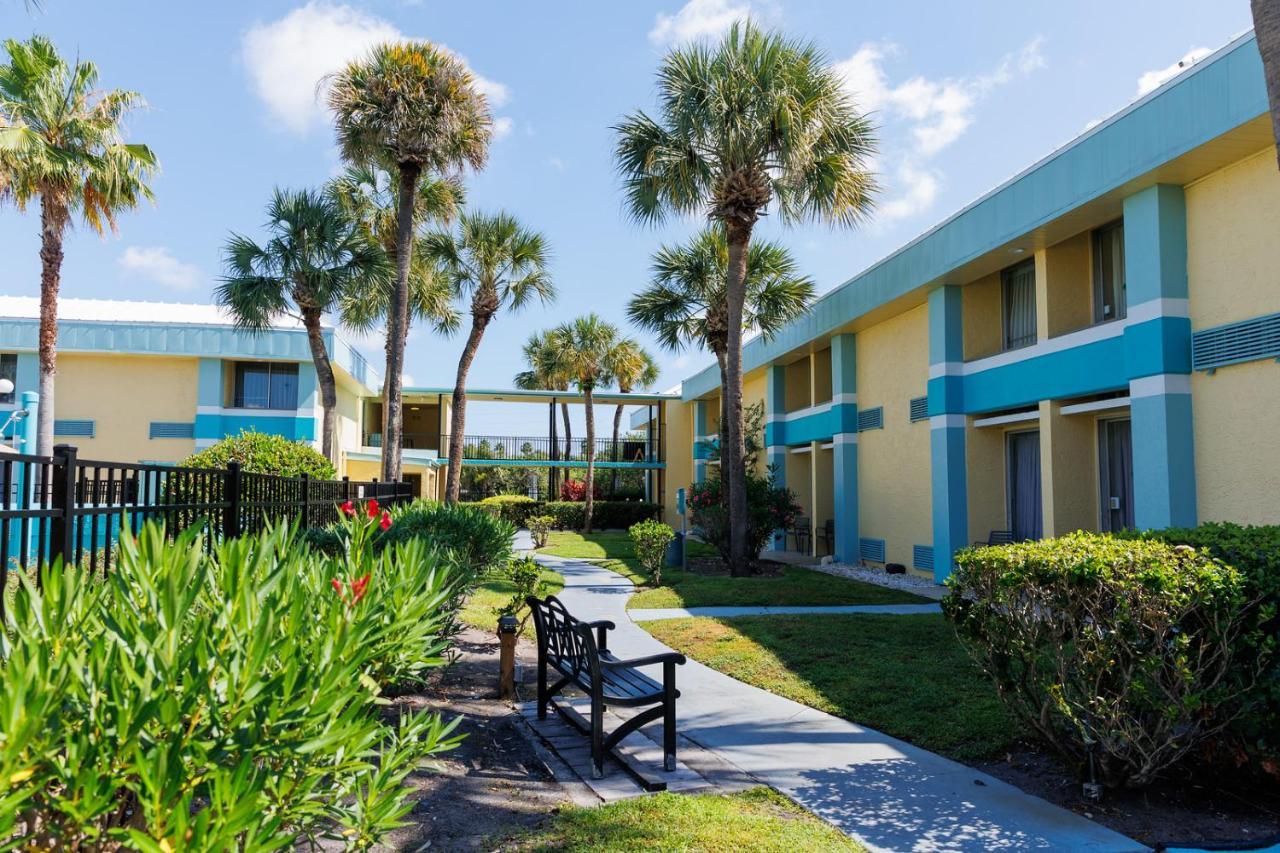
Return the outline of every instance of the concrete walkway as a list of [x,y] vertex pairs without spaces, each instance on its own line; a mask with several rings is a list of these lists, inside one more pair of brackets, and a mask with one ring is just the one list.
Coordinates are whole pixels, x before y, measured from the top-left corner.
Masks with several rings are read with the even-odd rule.
[[[874,850],[903,851],[1021,851],[1026,850],[1145,851],[1141,844],[980,772],[888,736],[739,682],[691,660],[678,670],[680,733],[765,783],[790,796]],[[586,620],[611,619],[618,629],[610,634],[610,648],[621,657],[643,656],[667,649],[629,618],[624,605],[633,588],[624,577],[593,564],[540,555],[536,558],[564,575],[567,584],[559,596],[573,614]]]
[[941,613],[941,607],[937,604],[889,604],[885,605],[777,606],[718,606],[683,608],[631,609],[627,611],[632,621],[639,622],[691,617],[729,618],[762,615],[794,615],[849,614],[859,613],[904,615]]

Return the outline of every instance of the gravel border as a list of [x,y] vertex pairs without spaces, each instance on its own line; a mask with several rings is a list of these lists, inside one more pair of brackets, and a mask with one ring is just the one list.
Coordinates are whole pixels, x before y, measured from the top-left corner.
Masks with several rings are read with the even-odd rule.
[[939,600],[947,595],[947,588],[928,579],[907,573],[899,574],[888,574],[883,569],[851,564],[834,563],[808,565],[807,568],[834,576],[871,583],[879,586],[911,592]]

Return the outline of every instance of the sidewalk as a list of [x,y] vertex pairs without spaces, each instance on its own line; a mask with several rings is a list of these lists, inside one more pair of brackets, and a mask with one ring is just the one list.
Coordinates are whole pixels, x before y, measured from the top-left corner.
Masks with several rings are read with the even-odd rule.
[[[1020,850],[1145,851],[1141,844],[973,769],[888,736],[747,685],[692,661],[679,669],[679,732],[732,764],[791,797],[874,850],[911,851],[957,850],[964,851]],[[618,629],[610,634],[610,648],[621,658],[661,653],[667,648],[632,621],[624,607],[633,587],[624,577],[590,563],[539,555],[537,559],[564,575],[567,584],[559,597],[573,614],[585,620],[611,619]]]
[[632,621],[639,622],[691,617],[732,618],[736,617],[766,615],[796,615],[849,614],[857,613],[903,615],[924,614],[936,614],[942,612],[939,604],[887,604],[883,605],[829,605],[807,606],[713,606],[686,608],[631,609],[627,612]]

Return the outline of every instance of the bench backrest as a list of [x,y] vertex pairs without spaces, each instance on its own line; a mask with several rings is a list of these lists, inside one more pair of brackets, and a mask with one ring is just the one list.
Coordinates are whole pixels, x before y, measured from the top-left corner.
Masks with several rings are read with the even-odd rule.
[[562,603],[554,595],[543,599],[528,597],[525,602],[530,606],[536,631],[539,655],[566,675],[575,677],[584,673],[594,679],[599,671],[598,651],[590,629],[570,614]]

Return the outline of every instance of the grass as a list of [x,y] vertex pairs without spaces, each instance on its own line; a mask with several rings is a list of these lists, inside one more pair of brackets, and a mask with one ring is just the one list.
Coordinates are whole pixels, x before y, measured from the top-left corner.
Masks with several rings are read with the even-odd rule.
[[[493,575],[478,585],[468,598],[462,609],[460,616],[462,621],[479,629],[496,632],[498,615],[493,610],[507,603],[515,593],[515,586],[507,579],[497,575]],[[545,586],[542,595],[556,594],[564,587],[564,579],[559,573],[545,569],[540,576]]]
[[[906,592],[834,576],[795,566],[783,566],[775,576],[736,578],[664,569],[661,587],[650,586],[650,578],[638,565],[632,543],[625,532],[594,533],[587,536],[574,532],[559,531],[552,533],[542,553],[569,558],[604,560],[603,565],[627,577],[641,589],[629,599],[627,607],[632,609],[713,606],[791,606],[930,603],[928,599]],[[714,550],[704,543],[687,540],[690,558],[715,556]]]
[[1026,734],[1000,703],[993,685],[964,652],[943,615],[857,615],[773,616],[730,619],[689,618],[645,623],[645,628],[665,644],[727,675],[784,697],[873,728],[963,762],[996,756]]
[[681,795],[665,793],[590,808],[574,807],[563,809],[540,828],[518,839],[514,849],[528,851],[625,851],[635,850],[694,851],[701,853],[729,853],[733,851],[757,851],[761,853],[793,853],[797,851],[864,851],[863,847],[769,788],[757,788],[733,795]]

